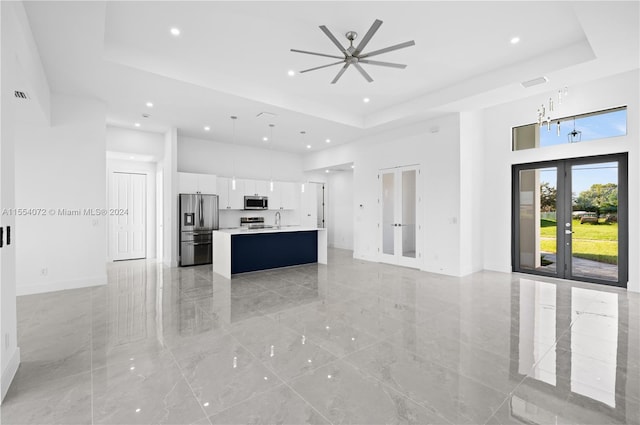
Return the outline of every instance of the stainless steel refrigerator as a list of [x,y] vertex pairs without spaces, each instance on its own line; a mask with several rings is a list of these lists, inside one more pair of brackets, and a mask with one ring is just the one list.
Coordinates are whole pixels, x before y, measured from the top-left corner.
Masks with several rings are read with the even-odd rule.
[[179,194],[179,212],[180,228],[179,236],[180,240],[179,253],[179,266],[186,266],[204,264],[208,264],[212,262],[212,231],[219,229],[218,208],[218,195],[198,194]]

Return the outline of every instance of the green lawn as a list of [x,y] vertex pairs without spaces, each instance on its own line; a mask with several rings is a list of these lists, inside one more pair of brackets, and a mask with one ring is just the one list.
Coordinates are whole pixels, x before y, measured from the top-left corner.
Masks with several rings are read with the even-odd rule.
[[[618,256],[618,223],[606,223],[592,224],[588,223],[580,224],[580,220],[573,220],[572,225],[573,235],[572,242],[573,254],[575,257],[588,259],[611,264],[617,264]],[[541,240],[541,250],[547,252],[556,253],[556,222],[551,220],[543,220],[541,222],[540,234],[542,238],[551,238]]]

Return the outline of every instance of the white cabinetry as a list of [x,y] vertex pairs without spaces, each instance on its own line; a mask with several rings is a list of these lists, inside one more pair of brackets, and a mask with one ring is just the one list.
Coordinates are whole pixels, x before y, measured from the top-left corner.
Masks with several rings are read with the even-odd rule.
[[301,225],[303,226],[314,227],[318,226],[317,201],[317,184],[305,184],[305,191],[302,195],[301,210]]
[[287,182],[283,182],[281,188],[281,205],[282,209],[289,210],[296,210],[300,208],[301,194],[301,187],[299,183]]
[[274,191],[269,193],[269,210],[295,210],[300,208],[300,184],[291,182],[274,182]]
[[231,178],[220,177],[217,182],[219,199],[219,209],[230,209],[239,210],[244,208],[244,181],[236,178],[236,186],[234,191]]
[[247,196],[269,196],[270,193],[269,188],[269,181],[260,180],[244,179],[244,194]]
[[178,175],[178,193],[190,193],[217,194],[217,179],[216,175],[179,172]]

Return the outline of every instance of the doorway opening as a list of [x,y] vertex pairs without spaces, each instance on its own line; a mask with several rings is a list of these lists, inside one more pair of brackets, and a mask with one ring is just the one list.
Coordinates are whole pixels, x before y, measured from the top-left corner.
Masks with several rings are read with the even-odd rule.
[[627,286],[628,258],[627,153],[594,157],[578,158],[517,165],[513,165],[512,248],[512,263],[514,271],[623,287]]

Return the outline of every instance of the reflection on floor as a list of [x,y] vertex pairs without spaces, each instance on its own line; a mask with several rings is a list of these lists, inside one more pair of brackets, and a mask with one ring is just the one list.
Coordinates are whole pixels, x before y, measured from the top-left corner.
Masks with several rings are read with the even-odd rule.
[[588,284],[548,280],[494,272],[482,272],[461,279],[351,259],[350,251],[330,250],[329,265],[308,265],[268,272],[256,272],[226,280],[212,274],[209,266],[172,269],[145,260],[110,264],[108,286],[22,297],[18,298],[19,334],[23,362],[2,407],[2,424],[38,423],[91,424],[341,423],[542,424],[639,424],[640,414],[640,297],[622,290]]

